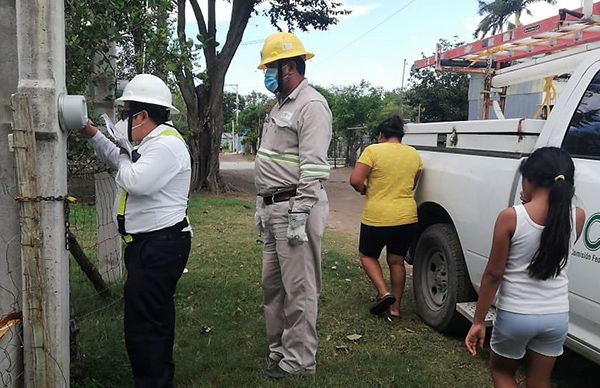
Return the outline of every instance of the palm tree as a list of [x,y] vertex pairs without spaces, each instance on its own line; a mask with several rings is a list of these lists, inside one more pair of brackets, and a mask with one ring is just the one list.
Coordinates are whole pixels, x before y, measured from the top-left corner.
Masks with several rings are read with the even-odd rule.
[[[505,25],[509,24],[509,28],[521,26],[521,16],[524,12],[531,16],[532,14],[528,8],[531,4],[542,1],[550,5],[555,5],[557,0],[478,0],[478,14],[484,17],[479,24],[474,34],[476,38],[481,32],[481,37],[485,37],[488,33],[495,34],[504,30]],[[511,26],[508,22],[508,18],[513,15],[515,16],[515,23]]]

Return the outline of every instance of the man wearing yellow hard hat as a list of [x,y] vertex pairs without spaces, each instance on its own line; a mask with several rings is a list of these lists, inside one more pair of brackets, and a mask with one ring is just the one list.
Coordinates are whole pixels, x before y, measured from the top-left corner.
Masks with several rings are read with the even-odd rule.
[[299,39],[290,33],[282,32],[270,35],[264,43],[258,68],[264,70],[265,87],[276,95],[278,102],[272,109],[264,125],[255,165],[255,183],[258,193],[255,219],[258,233],[264,236],[262,260],[262,278],[263,298],[270,366],[265,372],[268,377],[277,379],[293,375],[314,374],[316,370],[316,354],[318,342],[316,327],[318,304],[321,287],[321,242],[329,209],[328,199],[323,184],[330,176],[327,153],[332,133],[332,115],[325,98],[309,85],[304,77],[305,61],[315,56],[305,50]]

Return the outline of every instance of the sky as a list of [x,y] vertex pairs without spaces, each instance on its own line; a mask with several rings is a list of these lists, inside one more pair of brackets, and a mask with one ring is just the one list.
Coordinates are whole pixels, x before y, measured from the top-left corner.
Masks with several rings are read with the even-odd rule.
[[[304,44],[305,49],[315,54],[314,58],[307,62],[306,76],[310,83],[326,87],[358,84],[363,79],[374,85],[389,90],[402,87],[404,71],[404,85],[408,87],[410,68],[414,61],[421,58],[421,54],[432,55],[439,39],[452,40],[455,36],[458,41],[469,42],[474,40],[473,33],[481,18],[477,13],[477,0],[336,0],[352,11],[350,15],[341,17],[338,23],[325,31],[294,32]],[[242,40],[226,76],[226,91],[234,92],[237,86],[239,93],[246,94],[254,90],[268,93],[263,84],[263,73],[255,68],[259,62],[262,43],[266,36],[277,31],[264,16],[253,16],[249,21]],[[581,0],[557,0],[557,4],[552,6],[540,1],[529,8],[534,16],[522,15],[522,22],[526,24],[556,15],[560,8],[574,9],[581,6]],[[217,39],[224,42],[229,24],[230,4],[224,0],[216,0]],[[189,8],[186,19],[188,36],[196,36],[197,32],[193,12]],[[200,4],[206,10],[206,0]]]

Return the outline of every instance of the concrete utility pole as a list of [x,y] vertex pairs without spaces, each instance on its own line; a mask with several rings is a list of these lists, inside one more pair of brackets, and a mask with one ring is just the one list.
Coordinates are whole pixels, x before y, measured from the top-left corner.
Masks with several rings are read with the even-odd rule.
[[[57,197],[67,195],[66,170],[66,136],[59,127],[57,103],[59,94],[65,93],[65,61],[64,6],[63,0],[48,1],[18,0],[16,6],[17,42],[18,52],[18,93],[28,95],[31,103],[31,115],[37,150],[37,195],[44,197]],[[38,267],[40,280],[41,302],[37,305],[29,305],[28,288],[24,286],[23,308],[25,387],[69,387],[69,262],[65,244],[65,223],[64,202],[55,200],[45,200],[40,203],[40,213],[42,236],[41,260]],[[30,274],[24,272],[24,285],[31,281]],[[34,317],[41,317],[42,322],[33,321]],[[42,348],[36,348],[41,336]]]
[[11,125],[12,117],[10,106],[10,97],[17,89],[18,74],[17,51],[16,0],[1,0],[0,7],[0,49],[3,58],[0,62],[0,112],[0,217],[2,221],[0,225],[0,283],[2,287],[0,294],[0,317],[15,311],[20,311],[21,303],[21,286],[19,205],[14,199],[17,193],[16,184],[14,155],[9,151],[8,136],[12,131]]
[[407,61],[405,58],[403,61],[402,79],[401,86],[401,90],[404,91],[404,85],[405,75],[405,71],[407,63]]
[[232,122],[232,142],[231,144],[232,152],[236,152],[236,144],[237,146],[235,139],[235,128],[236,128],[238,124],[239,112],[239,84],[225,84],[225,86],[230,86],[234,88],[236,93],[236,110],[235,123],[233,119]]

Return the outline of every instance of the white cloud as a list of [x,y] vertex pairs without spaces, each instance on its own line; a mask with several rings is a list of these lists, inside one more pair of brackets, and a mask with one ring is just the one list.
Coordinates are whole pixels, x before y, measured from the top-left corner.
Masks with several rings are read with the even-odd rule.
[[347,15],[343,15],[339,17],[340,20],[344,20],[352,17],[365,15],[369,13],[380,6],[380,4],[376,3],[375,4],[365,5],[361,5],[343,4],[343,8],[351,11],[351,13]]
[[523,24],[528,24],[554,16],[558,15],[558,10],[562,8],[573,9],[581,7],[581,0],[558,0],[556,5],[550,5],[542,1],[533,4],[527,8],[531,11],[532,15],[531,17],[526,13],[522,15],[521,20]]

